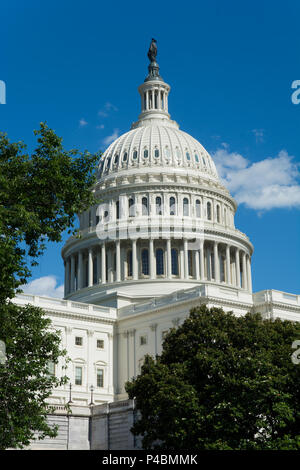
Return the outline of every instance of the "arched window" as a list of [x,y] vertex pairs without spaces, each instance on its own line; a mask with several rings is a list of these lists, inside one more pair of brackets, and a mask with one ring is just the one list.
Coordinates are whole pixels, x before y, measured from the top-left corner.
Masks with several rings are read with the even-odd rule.
[[211,203],[209,202],[207,202],[207,219],[210,220],[212,219],[211,207]]
[[164,273],[164,261],[163,250],[159,248],[159,249],[156,250],[156,274],[159,275],[163,275]]
[[190,156],[189,152],[186,152],[186,157],[189,162],[190,160]]
[[133,153],[133,159],[137,159],[138,154],[137,150],[134,150]]
[[171,197],[169,201],[170,211],[170,215],[176,215],[176,204],[175,197]]
[[178,252],[177,250],[173,248],[171,251],[171,255],[172,269],[172,275],[178,275]]
[[114,164],[117,164],[119,160],[119,156],[120,155],[116,154],[114,160]]
[[129,250],[127,253],[127,275],[128,277],[132,277],[132,250]]
[[146,148],[144,151],[144,158],[148,158],[148,151]]
[[217,214],[217,222],[220,223],[220,207],[218,204],[216,209],[218,210],[216,210]]
[[204,166],[206,167],[206,161],[204,157],[202,155],[202,161]]
[[148,211],[148,199],[147,197],[143,197],[142,200],[142,214],[143,216],[147,216],[149,212]]
[[135,199],[131,198],[129,200],[129,217],[135,217],[135,207],[134,200]]
[[104,223],[107,223],[109,220],[109,213],[108,211],[104,211],[103,215],[104,221]]
[[196,217],[199,218],[201,217],[201,205],[200,200],[196,200],[196,207],[195,205],[196,213]]
[[147,275],[149,275],[149,258],[148,249],[143,249],[141,254],[142,262],[142,274]]
[[176,151],[176,156],[179,161],[181,158],[181,153],[179,148],[177,146]]
[[107,160],[106,169],[107,170],[109,170],[110,166],[111,158],[110,156]]
[[165,147],[165,157],[166,159],[170,159],[170,149],[167,147]]
[[183,201],[183,215],[185,216],[189,216],[189,202],[187,198],[184,198]]
[[88,214],[89,218],[89,227],[92,227],[93,223],[92,225],[92,214],[90,210]]
[[123,161],[127,161],[128,154],[126,153],[128,152],[124,152],[123,157]]
[[195,159],[196,163],[199,163],[199,158],[198,154],[195,154]]
[[120,208],[119,201],[116,201],[116,219],[119,219],[120,217],[120,210],[119,210]]
[[154,151],[154,156],[155,158],[159,158],[159,149],[156,148]]
[[162,215],[163,208],[162,203],[162,198],[160,197],[156,197],[156,215]]

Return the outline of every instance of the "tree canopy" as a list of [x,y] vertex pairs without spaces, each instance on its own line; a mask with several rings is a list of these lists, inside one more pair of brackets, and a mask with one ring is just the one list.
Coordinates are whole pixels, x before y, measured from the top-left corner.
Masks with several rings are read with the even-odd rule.
[[0,361],[0,448],[27,446],[34,435],[41,437],[55,435],[55,429],[50,428],[46,421],[47,407],[47,400],[53,388],[67,381],[64,373],[58,378],[48,373],[49,360],[55,364],[64,360],[65,352],[61,349],[59,333],[49,330],[51,324],[42,310],[33,306],[19,307],[11,301],[22,285],[26,283],[31,273],[31,266],[37,264],[39,256],[45,251],[47,241],[59,242],[62,238],[62,233],[67,229],[74,234],[76,214],[85,210],[95,202],[92,189],[95,181],[95,167],[100,155],[74,150],[65,150],[60,137],[44,123],[40,123],[40,129],[34,132],[37,138],[37,147],[31,154],[27,153],[25,144],[21,142],[10,142],[6,134],[0,132],[0,342],[1,348],[5,347],[5,353],[1,350]]
[[140,417],[133,427],[133,434],[142,436],[143,448],[150,449],[155,447],[169,450],[190,449],[300,449],[300,365],[294,364],[291,359],[293,342],[300,337],[300,323],[262,318],[260,314],[249,314],[239,317],[218,308],[208,308],[204,305],[191,310],[189,317],[176,329],[172,329],[164,340],[162,354],[155,359],[146,355],[141,374],[125,386],[130,398],[135,398]]

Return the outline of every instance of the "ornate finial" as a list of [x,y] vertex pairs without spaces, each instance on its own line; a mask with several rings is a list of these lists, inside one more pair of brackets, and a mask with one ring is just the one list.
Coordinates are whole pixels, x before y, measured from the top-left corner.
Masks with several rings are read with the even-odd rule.
[[149,64],[148,69],[149,73],[144,82],[154,80],[159,80],[163,81],[162,77],[159,74],[159,67],[156,61],[157,51],[157,46],[156,44],[157,42],[153,37],[147,54],[150,61],[150,66]]

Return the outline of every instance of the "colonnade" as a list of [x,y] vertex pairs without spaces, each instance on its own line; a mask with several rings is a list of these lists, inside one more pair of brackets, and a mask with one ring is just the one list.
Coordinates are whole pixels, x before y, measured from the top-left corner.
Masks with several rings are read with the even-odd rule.
[[168,113],[168,92],[165,88],[161,87],[156,87],[158,88],[153,88],[146,90],[141,94],[142,102],[142,111],[146,111],[155,109],[164,111]]
[[212,240],[200,240],[198,245],[190,245],[187,239],[180,240],[174,239],[151,239],[147,240],[141,239],[106,241],[69,255],[65,260],[65,295],[86,287],[91,287],[95,284],[102,284],[142,279],[172,279],[212,281],[252,291],[251,266],[251,260],[248,252],[234,245]]

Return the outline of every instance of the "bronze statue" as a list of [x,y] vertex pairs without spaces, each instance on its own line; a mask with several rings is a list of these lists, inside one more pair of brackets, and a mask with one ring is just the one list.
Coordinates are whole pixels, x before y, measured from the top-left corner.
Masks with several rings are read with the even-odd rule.
[[153,37],[148,51],[148,57],[151,63],[152,62],[156,62],[157,50],[156,42],[157,42]]

